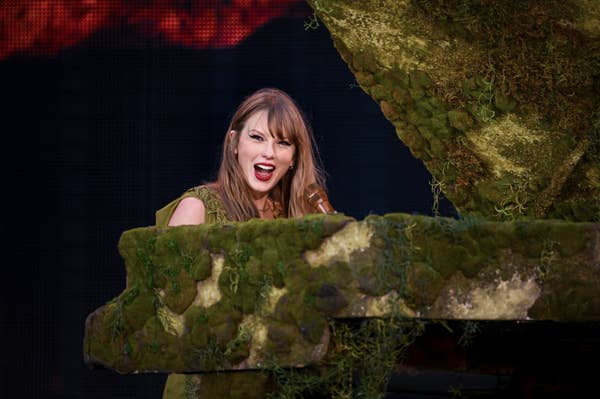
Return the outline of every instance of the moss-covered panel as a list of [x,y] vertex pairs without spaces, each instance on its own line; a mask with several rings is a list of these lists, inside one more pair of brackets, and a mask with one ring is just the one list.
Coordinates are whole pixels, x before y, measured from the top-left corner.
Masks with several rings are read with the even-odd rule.
[[[565,222],[560,220],[521,220],[513,222],[494,222],[472,217],[460,220],[400,214],[373,215],[360,222],[340,214],[312,216],[297,220],[254,221],[224,225],[187,226],[161,229],[152,226],[124,232],[118,246],[127,267],[128,283],[123,293],[89,316],[86,324],[85,351],[87,361],[102,364],[122,372],[161,370],[182,372],[262,368],[270,361],[282,366],[298,366],[317,363],[326,356],[330,343],[330,321],[340,318],[389,317],[464,319],[600,320],[600,302],[597,295],[600,284],[600,234],[598,224]],[[196,260],[210,275],[203,273],[200,278],[190,269]],[[181,291],[172,292],[175,282]],[[186,266],[185,259],[194,259]]]

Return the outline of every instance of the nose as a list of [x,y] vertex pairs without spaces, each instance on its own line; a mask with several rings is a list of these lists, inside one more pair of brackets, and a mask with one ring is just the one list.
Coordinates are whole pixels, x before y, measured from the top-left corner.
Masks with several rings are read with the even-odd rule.
[[270,159],[274,157],[275,153],[274,148],[274,141],[269,140],[267,141],[266,141],[264,146],[263,148],[262,155],[266,158]]

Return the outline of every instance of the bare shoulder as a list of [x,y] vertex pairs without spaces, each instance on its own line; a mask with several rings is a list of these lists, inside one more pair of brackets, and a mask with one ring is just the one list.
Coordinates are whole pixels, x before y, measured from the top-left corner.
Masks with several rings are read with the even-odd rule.
[[205,223],[205,212],[206,214],[205,206],[202,200],[194,197],[187,197],[181,200],[170,219],[168,224],[169,226],[190,225],[195,225]]

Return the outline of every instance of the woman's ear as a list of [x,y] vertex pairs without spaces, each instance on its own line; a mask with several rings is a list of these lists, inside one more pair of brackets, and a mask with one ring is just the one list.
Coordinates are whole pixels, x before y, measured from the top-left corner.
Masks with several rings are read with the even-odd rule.
[[236,133],[236,131],[235,130],[231,130],[229,133],[229,136],[230,142],[233,147],[233,151],[234,155],[237,155],[238,153],[236,146],[234,146],[234,141],[235,143],[234,137]]

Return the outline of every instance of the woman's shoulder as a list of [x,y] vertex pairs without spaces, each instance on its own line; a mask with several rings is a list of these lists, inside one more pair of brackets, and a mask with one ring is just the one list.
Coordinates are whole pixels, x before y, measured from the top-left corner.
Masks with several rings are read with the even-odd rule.
[[201,188],[205,186],[198,186],[186,190],[181,195],[164,206],[155,212],[155,225],[164,227],[168,225],[175,212],[182,204],[185,205],[193,204],[193,199],[196,199],[200,201],[199,205],[203,208],[205,208],[204,203],[207,196],[209,195],[206,189]]

